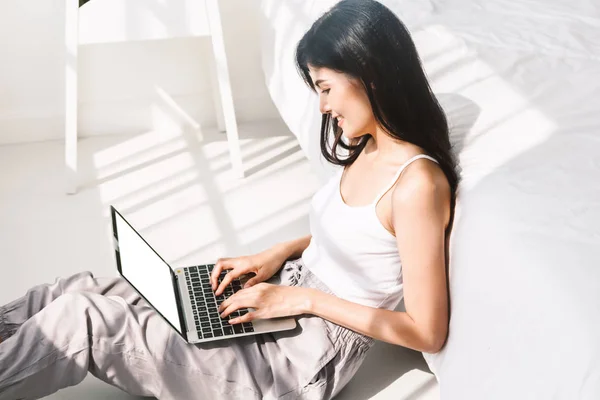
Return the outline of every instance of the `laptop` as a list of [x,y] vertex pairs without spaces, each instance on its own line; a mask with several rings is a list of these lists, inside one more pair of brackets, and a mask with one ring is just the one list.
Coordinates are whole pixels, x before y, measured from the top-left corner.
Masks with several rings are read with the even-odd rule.
[[[111,211],[114,245],[118,272],[157,312],[161,317],[189,343],[200,343],[243,336],[295,329],[297,319],[289,317],[255,320],[247,323],[229,324],[228,320],[255,310],[251,308],[237,310],[224,319],[217,310],[219,305],[227,298],[241,289],[250,277],[246,275],[232,281],[220,296],[215,296],[210,283],[210,276],[215,264],[205,264],[173,269],[169,265],[126,220],[112,205]],[[225,274],[224,270],[218,280],[220,284]]]

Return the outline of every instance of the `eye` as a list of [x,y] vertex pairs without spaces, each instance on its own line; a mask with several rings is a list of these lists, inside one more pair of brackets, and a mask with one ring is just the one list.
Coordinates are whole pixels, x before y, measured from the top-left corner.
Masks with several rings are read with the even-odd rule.
[[325,89],[327,90],[322,90],[321,94],[322,93],[328,94],[331,89]]

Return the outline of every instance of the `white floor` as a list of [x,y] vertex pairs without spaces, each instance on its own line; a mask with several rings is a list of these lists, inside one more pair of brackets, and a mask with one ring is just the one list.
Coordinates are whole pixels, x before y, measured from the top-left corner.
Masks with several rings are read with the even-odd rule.
[[[117,207],[168,262],[175,266],[210,260],[223,256],[234,256],[259,251],[277,242],[307,234],[309,230],[307,214],[309,200],[319,184],[297,142],[280,121],[269,121],[264,123],[244,125],[240,132],[243,157],[249,175],[243,180],[235,180],[230,173],[225,135],[214,132],[192,133],[147,132],[139,135],[84,138],[80,140],[80,191],[75,195],[65,195],[64,162],[62,141],[0,146],[0,253],[2,257],[2,278],[0,282],[0,305],[22,295],[28,287],[83,270],[90,270],[99,275],[115,275],[115,267],[110,238],[109,205]],[[353,380],[337,398],[342,399],[394,399],[431,400],[440,398],[437,383],[426,366],[420,353],[378,342]],[[133,398],[89,376],[82,384],[56,393],[47,399],[129,399]]]

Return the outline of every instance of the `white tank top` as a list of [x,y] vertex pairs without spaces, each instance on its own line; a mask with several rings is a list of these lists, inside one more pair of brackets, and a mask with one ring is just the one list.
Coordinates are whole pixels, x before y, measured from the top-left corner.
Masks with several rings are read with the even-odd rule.
[[403,170],[412,162],[421,158],[426,158],[438,163],[435,159],[426,155],[420,154],[410,159],[400,167],[393,180],[376,198],[374,202],[366,206],[353,207],[346,204],[341,197],[340,185],[343,167],[312,197],[309,215],[312,238],[310,243],[303,253],[302,258],[305,266],[333,291],[336,296],[357,303],[373,307],[394,310],[403,296],[402,266],[395,236],[383,227],[376,214],[376,205],[384,194],[388,192],[398,179]]

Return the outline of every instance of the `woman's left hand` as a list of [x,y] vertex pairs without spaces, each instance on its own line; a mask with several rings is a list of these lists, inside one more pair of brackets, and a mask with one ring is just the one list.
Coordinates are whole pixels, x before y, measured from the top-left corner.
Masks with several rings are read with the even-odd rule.
[[247,322],[258,319],[265,319],[297,315],[308,312],[310,300],[310,296],[309,289],[301,287],[269,284],[263,282],[237,292],[224,301],[218,309],[222,318],[226,317],[233,312],[241,308],[253,308],[256,310],[229,321],[233,324]]

